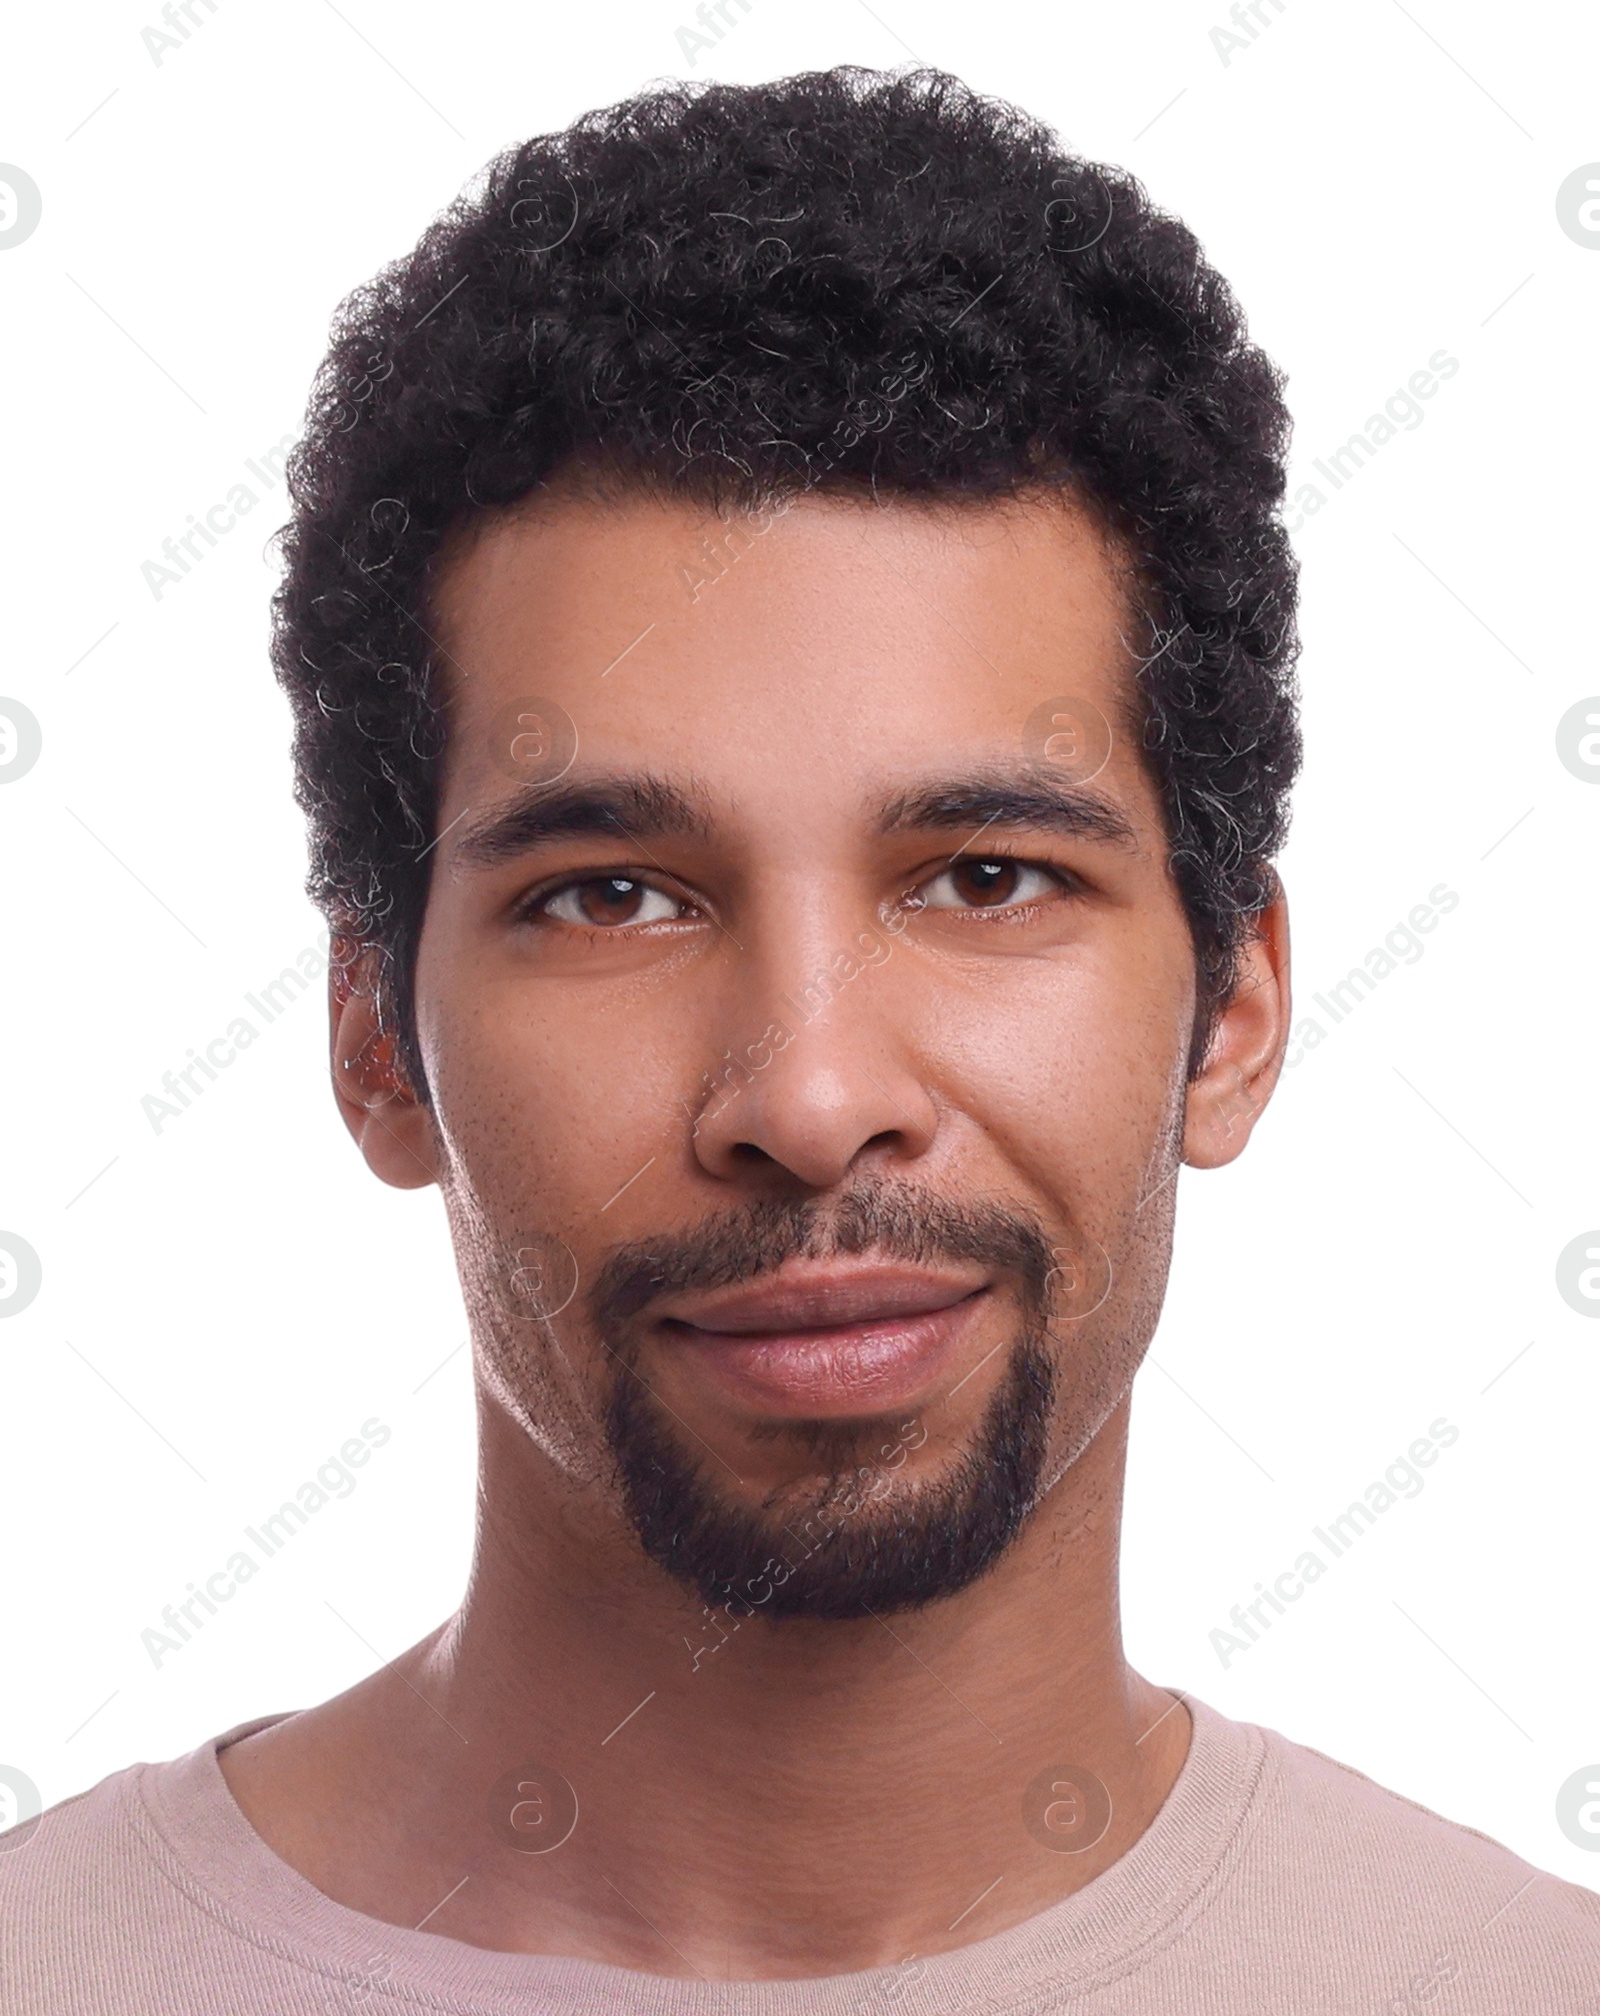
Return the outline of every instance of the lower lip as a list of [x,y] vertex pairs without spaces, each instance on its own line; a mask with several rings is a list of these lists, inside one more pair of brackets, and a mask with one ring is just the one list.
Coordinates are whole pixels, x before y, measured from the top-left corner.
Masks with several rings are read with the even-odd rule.
[[666,1334],[670,1349],[687,1353],[735,1403],[771,1416],[814,1419],[868,1417],[926,1398],[969,1331],[985,1291],[981,1290],[944,1309],[911,1316],[876,1319],[827,1329],[735,1335],[675,1326]]

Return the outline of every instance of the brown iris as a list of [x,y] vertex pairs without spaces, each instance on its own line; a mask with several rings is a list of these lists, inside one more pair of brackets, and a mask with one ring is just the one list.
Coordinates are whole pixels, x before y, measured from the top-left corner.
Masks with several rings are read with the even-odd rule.
[[586,921],[598,925],[626,924],[636,918],[644,892],[644,886],[631,878],[620,876],[609,876],[584,881],[570,886],[578,907]]
[[1014,897],[1020,874],[1019,863],[1002,859],[986,861],[969,861],[954,865],[949,871],[953,886],[963,899],[979,906],[987,906],[1007,902]]

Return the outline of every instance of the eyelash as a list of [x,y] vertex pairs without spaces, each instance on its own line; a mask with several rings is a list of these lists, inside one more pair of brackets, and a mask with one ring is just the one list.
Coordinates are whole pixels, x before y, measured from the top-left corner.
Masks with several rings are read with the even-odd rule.
[[[607,871],[571,876],[529,893],[515,908],[518,921],[533,924],[554,922],[573,932],[587,928],[590,935],[615,937],[631,931],[659,928],[660,923],[690,923],[699,908],[690,899],[646,873],[625,865]],[[642,925],[630,924],[580,926],[546,917],[543,907],[564,892],[612,878],[631,881],[652,892],[669,896],[689,909],[691,916]],[[967,865],[998,863],[1039,872],[1054,880],[1062,894],[1076,894],[1085,886],[1078,877],[1055,865],[1001,849],[967,857]],[[985,906],[937,906],[951,914],[1010,922],[1037,915],[1044,904],[1037,900]],[[910,897],[962,864],[958,855],[895,900],[894,910],[922,912],[934,906],[911,903]]]

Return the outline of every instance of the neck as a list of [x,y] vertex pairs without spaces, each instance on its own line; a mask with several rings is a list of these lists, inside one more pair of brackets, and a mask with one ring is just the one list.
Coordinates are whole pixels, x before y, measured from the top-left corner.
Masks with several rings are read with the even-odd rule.
[[[229,1783],[267,1841],[338,1901],[411,1925],[458,1884],[427,1928],[489,1948],[573,1954],[657,1974],[752,1979],[844,1973],[950,1949],[1006,1929],[1082,1886],[1132,1846],[1166,1796],[1188,1749],[1188,1714],[1126,1665],[1119,1632],[1117,1549],[1127,1424],[1125,1400],[990,1572],[957,1596],[915,1612],[840,1622],[713,1614],[642,1559],[626,1534],[577,1521],[548,1463],[491,1403],[483,1416],[481,1523],[468,1598],[453,1622],[352,1693],[224,1754]],[[560,1774],[575,1791],[579,1820],[556,1849],[528,1853],[568,1825]],[[1110,1795],[1110,1823],[1099,1831],[1094,1780]],[[308,1798],[318,1803],[314,1827],[292,1817]],[[491,1803],[511,1825],[509,1838],[490,1827]]]

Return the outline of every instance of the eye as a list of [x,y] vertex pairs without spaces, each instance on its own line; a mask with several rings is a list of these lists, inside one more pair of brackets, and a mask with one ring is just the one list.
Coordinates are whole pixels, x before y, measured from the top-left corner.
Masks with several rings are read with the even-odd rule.
[[1061,894],[1066,883],[1059,873],[1034,864],[1003,857],[984,859],[975,857],[952,865],[914,891],[908,907],[931,909],[997,909],[1030,905]]
[[631,876],[618,874],[582,878],[547,892],[530,903],[527,914],[535,918],[551,918],[568,925],[591,929],[678,921],[690,910],[683,900]]

